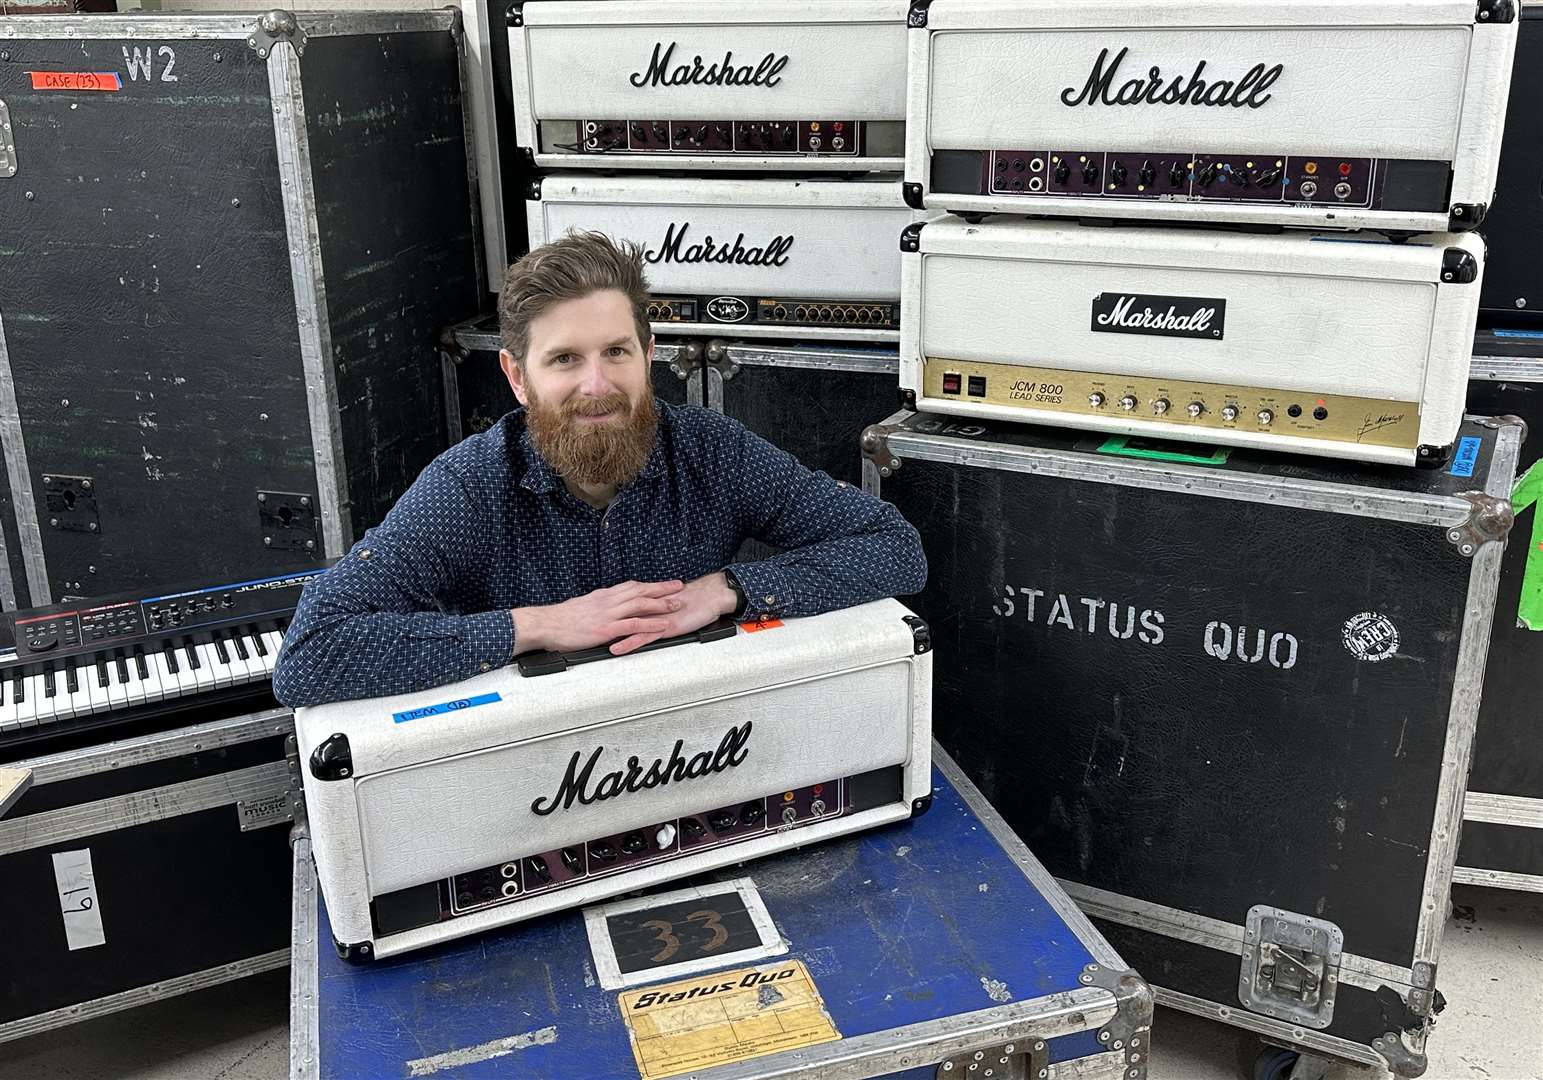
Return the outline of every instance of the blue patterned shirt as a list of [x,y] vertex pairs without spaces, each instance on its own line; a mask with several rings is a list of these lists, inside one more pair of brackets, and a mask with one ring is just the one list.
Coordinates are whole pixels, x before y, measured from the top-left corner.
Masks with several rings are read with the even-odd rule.
[[[371,529],[335,567],[304,590],[276,666],[272,685],[279,700],[292,707],[410,692],[458,681],[510,662],[516,648],[511,608],[556,603],[626,581],[690,580],[731,567],[749,598],[747,617],[806,616],[922,589],[927,568],[918,533],[894,507],[822,472],[813,472],[733,419],[708,410],[662,403],[656,443],[640,474],[602,511],[575,497],[532,445],[522,408],[445,452],[427,467],[377,528]],[[747,537],[784,550],[759,561],[733,561]]]

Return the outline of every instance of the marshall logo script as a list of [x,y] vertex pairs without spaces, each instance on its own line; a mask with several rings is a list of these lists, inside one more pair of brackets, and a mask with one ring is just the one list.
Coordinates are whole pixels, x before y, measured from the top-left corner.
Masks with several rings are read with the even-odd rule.
[[1222,299],[1115,293],[1101,293],[1092,300],[1092,332],[1136,334],[1220,340],[1223,336],[1226,302]]
[[793,235],[778,235],[763,245],[745,247],[745,233],[740,232],[732,243],[716,243],[709,233],[701,241],[687,245],[686,238],[691,223],[672,223],[667,227],[663,242],[658,248],[645,249],[644,260],[652,264],[663,262],[682,264],[716,263],[756,266],[784,266],[794,242]]
[[628,80],[634,87],[655,86],[754,86],[775,87],[781,82],[781,74],[791,57],[768,52],[753,66],[748,64],[734,65],[732,50],[727,50],[721,63],[710,63],[704,66],[702,55],[693,56],[691,64],[672,65],[677,43],[673,41],[667,48],[659,41],[655,46],[646,72],[632,72]]
[[1267,67],[1261,63],[1255,64],[1236,81],[1224,79],[1207,81],[1205,74],[1208,62],[1201,59],[1187,79],[1182,74],[1165,80],[1158,65],[1150,66],[1146,78],[1137,77],[1127,80],[1114,90],[1117,73],[1129,50],[1126,46],[1109,63],[1109,48],[1102,50],[1081,90],[1066,87],[1059,98],[1068,108],[1080,105],[1186,105],[1259,109],[1273,97],[1267,91],[1283,73],[1283,64]]
[[564,776],[553,796],[535,798],[531,805],[532,812],[539,816],[547,816],[559,809],[570,809],[575,802],[586,805],[614,798],[624,793],[632,793],[726,771],[743,763],[747,756],[752,722],[746,722],[725,732],[716,751],[705,750],[689,757],[683,755],[684,740],[677,740],[668,758],[657,758],[646,768],[636,755],[629,756],[624,767],[604,774],[594,783],[596,768],[605,748],[599,745],[585,758],[582,751],[574,751]]

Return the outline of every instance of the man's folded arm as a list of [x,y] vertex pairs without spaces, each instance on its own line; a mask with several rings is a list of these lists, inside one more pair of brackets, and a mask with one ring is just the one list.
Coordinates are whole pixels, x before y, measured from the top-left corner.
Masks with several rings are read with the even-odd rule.
[[741,520],[748,534],[784,550],[775,557],[730,566],[747,594],[747,616],[807,616],[887,597],[915,594],[926,584],[927,566],[919,534],[895,507],[825,473],[808,470],[791,455],[749,431],[742,432],[738,464]]
[[333,701],[401,694],[455,682],[506,663],[513,653],[514,623],[507,609],[467,615],[444,614],[440,600],[485,561],[487,545],[494,532],[458,477],[437,462],[425,470],[377,528],[369,530],[344,559],[305,589],[278,659],[273,679],[274,695],[287,706],[298,707]]

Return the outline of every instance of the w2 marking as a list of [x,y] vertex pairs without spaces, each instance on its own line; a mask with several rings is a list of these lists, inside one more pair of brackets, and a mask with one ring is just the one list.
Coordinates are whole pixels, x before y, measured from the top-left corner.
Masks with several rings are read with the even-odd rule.
[[179,82],[179,77],[173,73],[176,57],[172,47],[165,45],[158,46],[132,47],[132,54],[129,46],[122,46],[124,62],[127,69],[130,81],[137,81],[142,78],[146,82],[156,81],[155,65],[158,57],[161,62],[159,82]]

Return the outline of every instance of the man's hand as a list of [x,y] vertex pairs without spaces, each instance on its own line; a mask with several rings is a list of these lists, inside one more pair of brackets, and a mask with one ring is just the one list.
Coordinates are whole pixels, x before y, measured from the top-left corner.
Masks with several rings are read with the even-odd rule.
[[652,629],[635,631],[612,645],[610,651],[615,655],[622,655],[658,639],[689,633],[703,627],[732,612],[737,604],[737,596],[729,587],[723,572],[718,572],[693,580],[672,596],[679,601],[678,607],[662,621],[667,625],[661,630]]
[[[699,582],[684,585],[679,579],[655,583],[625,582],[553,605],[516,608],[513,612],[516,654],[540,649],[567,653],[623,639],[630,641],[639,636],[649,640],[686,630],[671,630],[672,617],[691,610],[702,602],[686,596]],[[692,629],[708,623],[710,618],[697,623]]]

